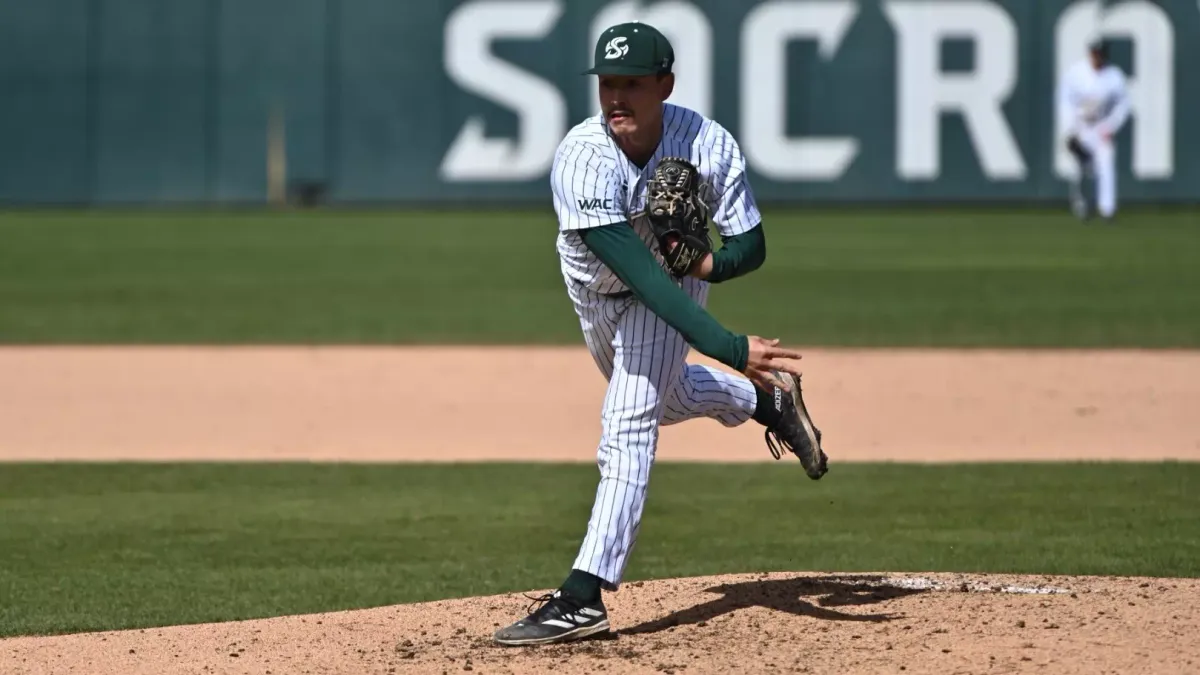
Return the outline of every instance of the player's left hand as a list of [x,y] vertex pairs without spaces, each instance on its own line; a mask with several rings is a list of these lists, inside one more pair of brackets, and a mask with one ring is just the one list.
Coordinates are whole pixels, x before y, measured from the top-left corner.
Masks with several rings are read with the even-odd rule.
[[775,376],[776,371],[786,372],[798,377],[802,375],[798,364],[793,362],[802,359],[801,353],[793,349],[779,346],[779,339],[767,339],[757,336],[748,336],[749,350],[746,367],[742,373],[762,388],[769,390],[773,387],[787,389],[786,385]]
[[687,276],[704,257],[713,250],[708,230],[708,208],[699,195],[700,185],[699,172],[691,162],[681,157],[666,157],[660,161],[648,182],[645,213],[669,272],[678,279]]

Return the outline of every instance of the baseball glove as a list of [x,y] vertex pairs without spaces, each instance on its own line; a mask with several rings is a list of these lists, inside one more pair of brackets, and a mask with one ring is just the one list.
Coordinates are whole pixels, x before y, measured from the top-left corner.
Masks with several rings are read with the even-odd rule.
[[708,209],[700,194],[700,178],[696,167],[685,159],[677,157],[667,157],[660,161],[648,182],[645,213],[669,271],[677,278],[685,277],[693,266],[712,250],[708,227]]

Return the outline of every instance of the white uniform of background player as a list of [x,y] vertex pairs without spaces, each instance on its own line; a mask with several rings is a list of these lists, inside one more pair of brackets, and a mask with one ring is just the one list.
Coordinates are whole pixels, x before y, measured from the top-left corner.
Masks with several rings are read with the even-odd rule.
[[1080,218],[1090,216],[1090,208],[1083,189],[1089,181],[1094,184],[1096,209],[1103,218],[1111,218],[1117,209],[1117,190],[1115,137],[1125,123],[1130,113],[1130,105],[1124,72],[1108,61],[1108,45],[1102,40],[1091,44],[1089,57],[1076,63],[1060,77],[1057,101],[1057,111],[1061,128],[1065,130],[1068,145],[1079,164],[1079,172],[1071,184],[1072,209]]

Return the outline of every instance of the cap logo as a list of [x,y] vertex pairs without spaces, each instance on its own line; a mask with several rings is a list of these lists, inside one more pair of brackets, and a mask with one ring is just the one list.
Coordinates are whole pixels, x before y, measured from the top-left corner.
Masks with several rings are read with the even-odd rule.
[[605,58],[609,60],[620,58],[628,54],[629,48],[626,44],[627,38],[622,36],[614,38],[608,42],[605,48]]

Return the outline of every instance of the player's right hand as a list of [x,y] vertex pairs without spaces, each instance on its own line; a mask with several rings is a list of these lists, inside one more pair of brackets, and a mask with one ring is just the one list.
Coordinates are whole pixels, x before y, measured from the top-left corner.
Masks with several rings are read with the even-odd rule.
[[775,371],[787,372],[797,377],[802,374],[796,361],[803,357],[797,350],[779,346],[779,339],[768,340],[758,336],[748,336],[748,355],[746,367],[743,372],[749,378],[764,389],[769,390],[773,387],[788,388],[774,375]]

